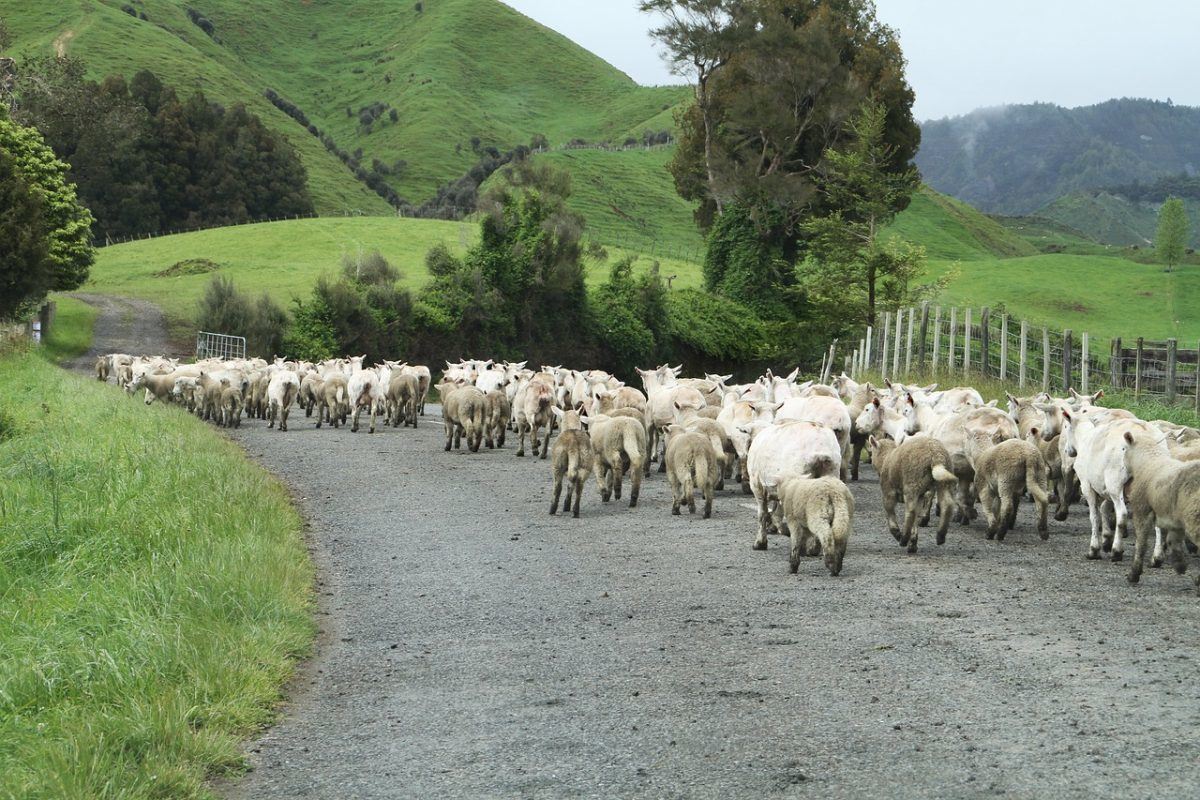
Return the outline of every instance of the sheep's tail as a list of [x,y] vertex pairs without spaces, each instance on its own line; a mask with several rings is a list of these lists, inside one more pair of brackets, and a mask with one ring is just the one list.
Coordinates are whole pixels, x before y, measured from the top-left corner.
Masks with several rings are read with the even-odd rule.
[[934,464],[931,471],[934,481],[941,483],[949,483],[958,481],[956,476],[942,464]]
[[631,426],[625,426],[625,430],[623,436],[623,448],[631,464],[641,463],[644,457],[641,451],[640,445],[636,431]]
[[811,477],[817,478],[835,475],[838,471],[834,463],[834,459],[828,455],[820,455],[813,460]]
[[695,454],[693,465],[694,469],[695,482],[703,481],[707,485],[710,470],[714,469],[714,465],[710,463],[707,453],[702,450]]
[[1026,457],[1026,487],[1030,494],[1037,503],[1042,504],[1048,503],[1047,480],[1047,468],[1044,460],[1039,452],[1033,452]]

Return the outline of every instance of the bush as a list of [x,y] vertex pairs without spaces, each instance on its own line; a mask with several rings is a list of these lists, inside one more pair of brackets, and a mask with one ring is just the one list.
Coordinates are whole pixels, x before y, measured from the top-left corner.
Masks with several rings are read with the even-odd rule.
[[343,276],[350,281],[354,281],[365,286],[390,285],[399,280],[401,276],[400,272],[385,259],[377,249],[365,254],[361,253],[356,256],[344,255],[341,262]]
[[245,337],[247,341],[247,355],[269,358],[285,352],[284,343],[290,321],[286,311],[276,304],[265,292],[255,301],[238,291],[232,280],[216,274],[210,282],[199,304],[197,323],[202,331]]
[[725,361],[747,362],[762,361],[775,358],[778,354],[770,326],[765,323],[749,308],[729,299],[692,289],[670,292],[665,299],[671,338],[703,357]]

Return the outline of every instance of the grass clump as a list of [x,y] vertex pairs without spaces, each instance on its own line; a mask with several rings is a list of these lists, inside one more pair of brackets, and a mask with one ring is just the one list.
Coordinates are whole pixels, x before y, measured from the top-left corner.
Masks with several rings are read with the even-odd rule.
[[282,684],[314,636],[310,615],[312,570],[300,534],[301,522],[281,487],[235,448],[178,409],[142,406],[107,387],[69,375],[28,353],[14,353],[0,360],[0,407],[10,434],[0,445],[0,648],[0,798],[206,797],[205,778],[241,768],[240,739],[269,721]]

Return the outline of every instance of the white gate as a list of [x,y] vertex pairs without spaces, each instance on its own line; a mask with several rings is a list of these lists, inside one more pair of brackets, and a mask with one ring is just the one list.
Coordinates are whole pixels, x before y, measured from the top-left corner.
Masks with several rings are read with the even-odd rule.
[[225,360],[242,359],[246,358],[246,337],[228,335],[201,331],[197,333],[196,346],[196,359],[215,358]]

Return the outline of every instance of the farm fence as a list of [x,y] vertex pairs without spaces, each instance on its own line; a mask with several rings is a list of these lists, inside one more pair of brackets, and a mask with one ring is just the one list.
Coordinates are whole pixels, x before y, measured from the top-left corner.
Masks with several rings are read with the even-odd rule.
[[246,341],[245,337],[199,331],[196,340],[196,360],[207,358],[216,358],[224,360],[246,359]]
[[853,377],[872,371],[887,379],[905,380],[911,375],[938,377],[977,375],[1015,383],[1018,388],[1062,393],[1071,387],[1087,394],[1103,388],[1130,390],[1137,396],[1144,394],[1160,396],[1169,404],[1187,398],[1200,410],[1200,345],[1193,349],[1181,348],[1177,339],[1154,341],[1139,337],[1131,342],[1118,337],[1109,341],[1107,356],[1097,350],[1089,333],[1038,326],[986,308],[945,308],[928,304],[879,313],[877,325],[867,327],[858,340],[839,353],[836,340],[826,353],[821,374],[828,376],[839,354],[844,371]]

